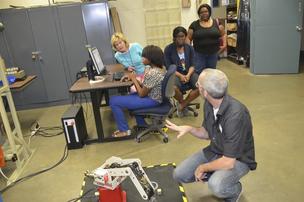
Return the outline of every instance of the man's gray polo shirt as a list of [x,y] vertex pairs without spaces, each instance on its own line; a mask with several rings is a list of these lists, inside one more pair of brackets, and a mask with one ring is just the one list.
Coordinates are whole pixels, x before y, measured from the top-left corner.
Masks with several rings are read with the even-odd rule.
[[203,149],[206,157],[210,160],[224,156],[236,159],[247,164],[251,170],[256,169],[257,165],[255,161],[254,139],[253,139],[251,118],[248,109],[241,103],[239,101],[228,95],[227,94],[224,98],[216,115],[217,119],[215,119],[213,111],[213,107],[206,99],[204,106],[204,120],[202,125],[208,132],[210,140],[210,145]]

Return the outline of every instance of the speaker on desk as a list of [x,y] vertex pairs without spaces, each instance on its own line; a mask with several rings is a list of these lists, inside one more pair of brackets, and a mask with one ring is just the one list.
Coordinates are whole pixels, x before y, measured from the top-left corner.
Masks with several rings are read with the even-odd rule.
[[82,106],[72,106],[63,114],[62,118],[62,122],[66,140],[68,149],[75,149],[82,148],[86,139],[87,139],[87,131],[85,122],[83,112]]
[[92,59],[89,59],[86,63],[88,78],[88,80],[95,80],[95,73],[93,67],[93,63]]

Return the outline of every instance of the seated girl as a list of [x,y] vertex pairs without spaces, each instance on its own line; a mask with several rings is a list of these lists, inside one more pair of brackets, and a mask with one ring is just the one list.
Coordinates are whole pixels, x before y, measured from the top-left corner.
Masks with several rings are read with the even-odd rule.
[[[194,51],[193,47],[186,43],[187,31],[184,27],[178,26],[173,31],[173,41],[171,44],[167,45],[164,51],[165,57],[165,65],[168,69],[170,65],[174,64],[177,66],[176,77],[175,86],[176,84],[175,93],[175,97],[178,102],[177,111],[178,116],[180,117],[184,115],[184,110],[188,104],[199,96],[199,91],[196,85],[197,80],[199,75],[195,72],[194,63]],[[190,90],[191,88],[191,91],[184,100],[182,91]]]
[[[153,45],[149,45],[144,48],[142,54],[142,61],[144,65],[150,65],[146,69],[144,75],[142,84],[136,79],[136,75],[133,73],[126,74],[126,78],[133,82],[137,91],[138,92],[123,96],[112,96],[110,99],[110,106],[112,110],[118,129],[118,130],[113,133],[113,137],[121,137],[131,135],[131,131],[128,126],[128,124],[123,112],[124,109],[133,110],[144,108],[154,107],[161,104],[162,99],[161,90],[161,84],[164,78],[166,72],[164,67],[163,69],[164,62],[164,58],[163,51],[158,47]],[[146,125],[144,118],[141,116],[135,116],[136,120],[138,126],[142,126]]]

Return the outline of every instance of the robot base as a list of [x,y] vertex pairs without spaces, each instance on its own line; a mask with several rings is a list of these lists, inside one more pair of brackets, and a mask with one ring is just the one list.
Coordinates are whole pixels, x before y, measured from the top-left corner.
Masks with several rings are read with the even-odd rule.
[[122,191],[121,186],[119,186],[114,189],[115,190],[111,190],[104,188],[100,187],[98,188],[99,196],[99,202],[126,202],[127,197],[126,196],[126,192],[124,191]]

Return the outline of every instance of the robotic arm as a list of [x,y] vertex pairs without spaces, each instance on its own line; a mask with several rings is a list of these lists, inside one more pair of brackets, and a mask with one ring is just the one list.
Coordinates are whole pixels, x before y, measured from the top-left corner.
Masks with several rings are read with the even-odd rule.
[[148,200],[154,195],[156,187],[154,187],[143,169],[141,165],[141,161],[138,159],[122,159],[118,157],[112,157],[107,159],[105,163],[90,173],[86,173],[86,175],[94,178],[94,184],[101,187],[108,189],[113,190],[118,186],[129,176],[141,196],[144,200]]

